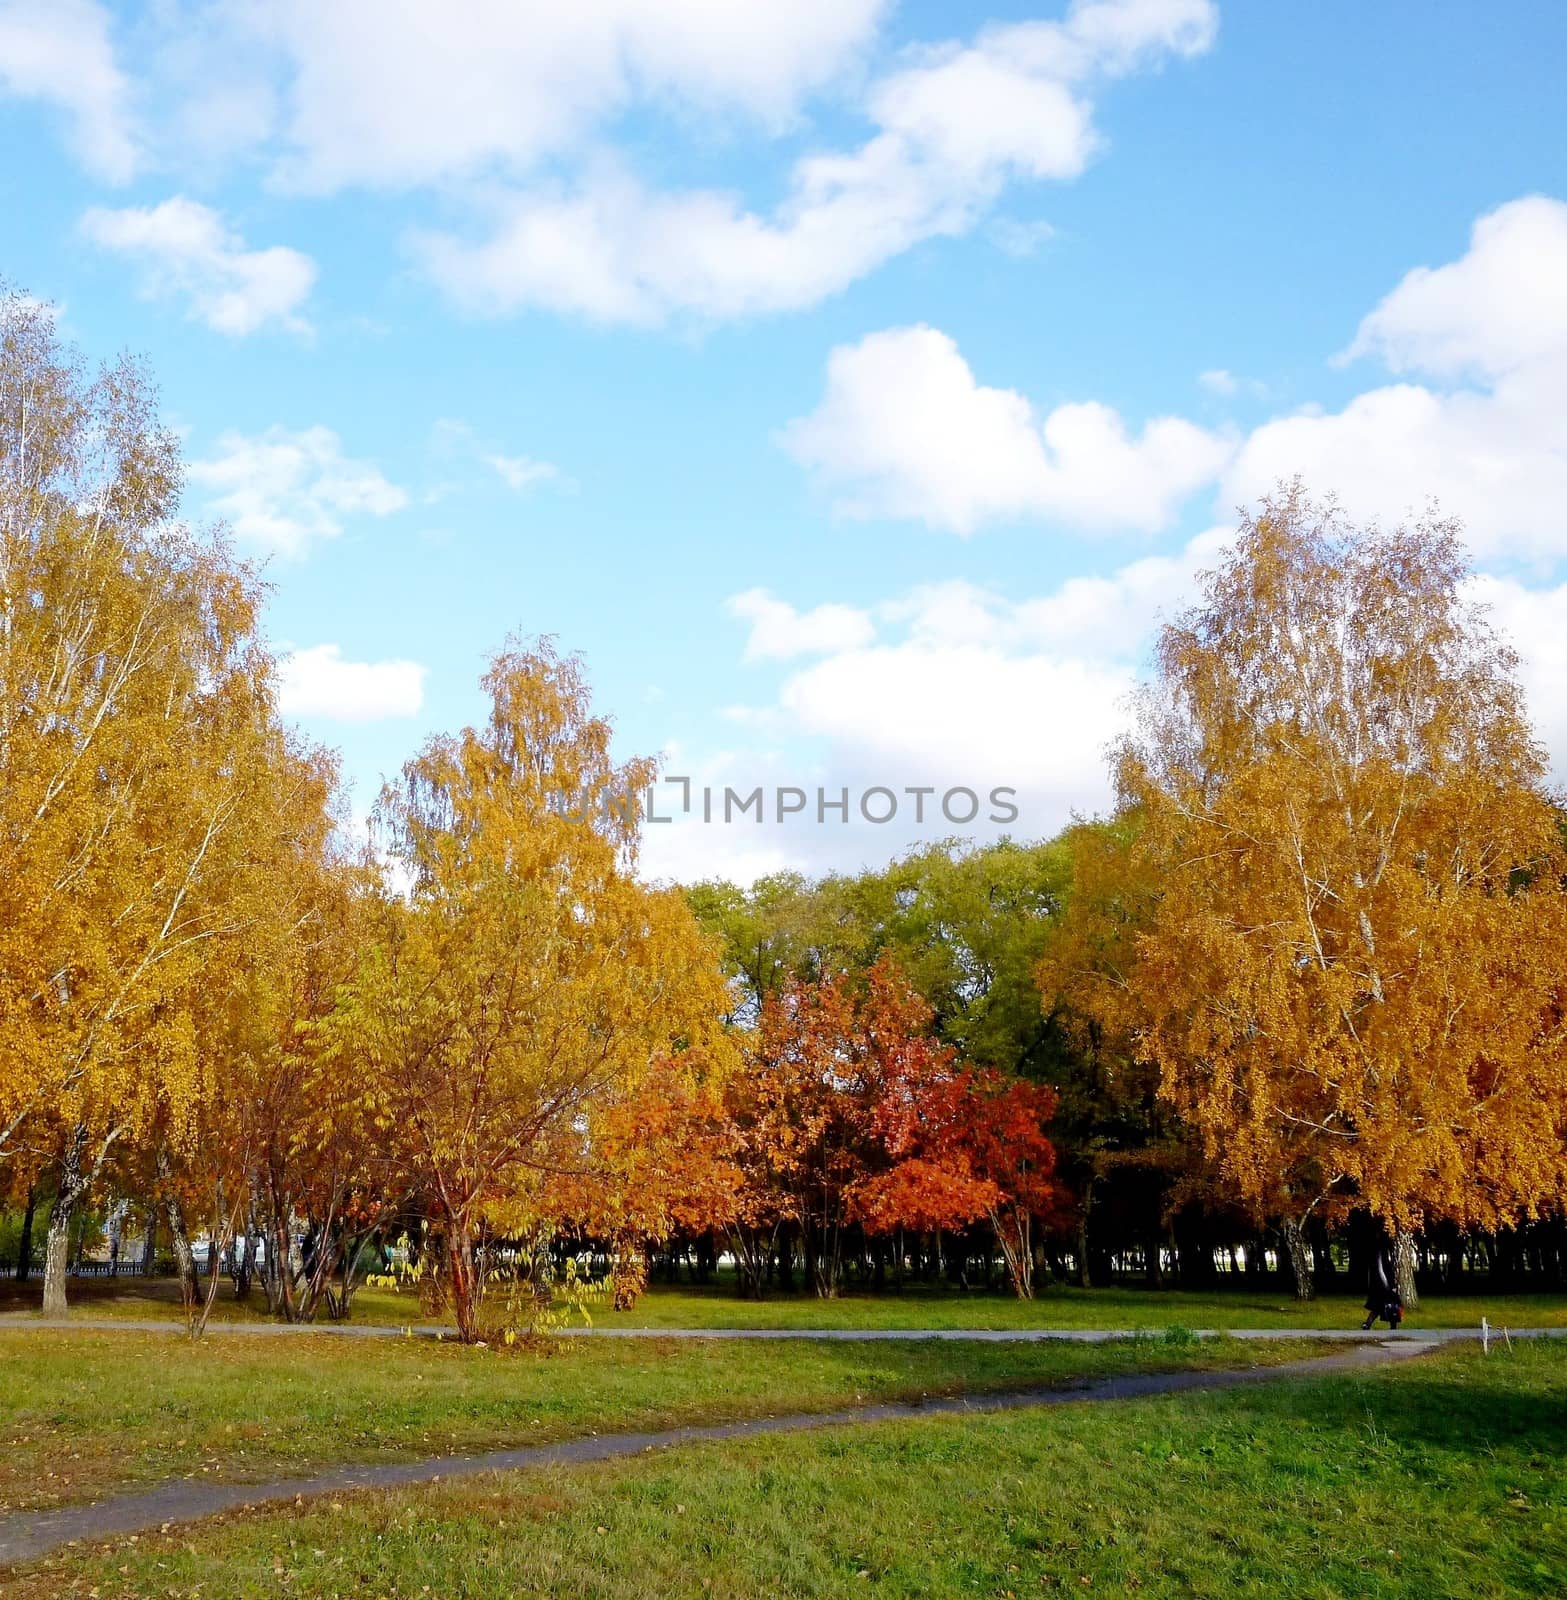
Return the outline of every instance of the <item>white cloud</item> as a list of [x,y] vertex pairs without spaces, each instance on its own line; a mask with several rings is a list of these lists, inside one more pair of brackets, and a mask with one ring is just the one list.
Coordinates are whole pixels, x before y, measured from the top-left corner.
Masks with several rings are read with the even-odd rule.
[[[495,447],[493,441],[482,438],[467,421],[454,418],[438,418],[431,428],[430,449],[439,460],[461,463],[465,467],[472,463],[481,463],[492,471],[514,492],[524,493],[541,484],[550,483],[565,487],[570,485],[555,464],[526,454],[509,454]],[[460,485],[455,482],[446,482],[426,492],[425,497],[430,503],[440,499]]]
[[1302,413],[1266,424],[1251,435],[1224,482],[1227,499],[1248,502],[1282,479],[1299,473],[1316,493],[1336,493],[1353,514],[1397,521],[1418,513],[1434,498],[1444,513],[1462,519],[1470,546],[1481,558],[1547,560],[1567,553],[1567,527],[1560,510],[1567,501],[1567,443],[1559,426],[1567,396],[1558,374],[1553,384],[1511,385],[1492,393],[1466,391],[1444,394],[1414,385],[1392,385],[1360,395],[1339,413]]
[[777,837],[761,842],[739,826],[705,824],[696,818],[675,818],[643,829],[637,875],[649,883],[686,884],[717,878],[748,887],[758,878],[800,868],[800,858],[790,849],[790,842]]
[[[767,598],[791,617],[846,611],[865,625],[835,644],[823,638],[815,660],[786,674],[772,702],[726,712],[728,725],[761,741],[753,748],[730,748],[704,762],[680,753],[670,769],[691,776],[692,814],[646,830],[645,874],[682,881],[718,876],[746,883],[763,872],[846,870],[886,861],[913,843],[949,835],[1047,837],[1078,815],[1103,811],[1113,800],[1106,752],[1130,718],[1128,695],[1161,623],[1198,598],[1198,574],[1219,562],[1234,530],[1215,526],[1170,555],[1143,558],[1106,574],[1074,576],[1046,593],[1015,600],[962,580],[919,587],[867,610],[824,604],[802,614]],[[1469,589],[1520,653],[1520,674],[1537,729],[1552,754],[1556,781],[1567,779],[1567,585],[1533,590],[1514,579],[1481,575]],[[1006,826],[986,820],[958,827],[938,814],[940,793],[965,786],[984,799],[992,785],[1015,787],[1019,818]],[[798,785],[811,797],[804,818],[721,821],[725,785],[744,795],[761,783],[771,808],[778,784]],[[857,815],[858,798],[873,784],[893,788],[901,801],[895,822],[869,827]],[[813,815],[818,786],[831,797],[850,789],[851,820]],[[933,786],[924,824],[915,824],[907,786]],[[762,606],[737,608],[731,600],[725,610],[744,622],[764,614]],[[701,820],[703,788],[712,792],[712,821]],[[662,790],[667,809],[674,810],[675,790]]]
[[337,644],[324,644],[294,651],[282,658],[279,665],[279,708],[287,715],[360,722],[416,716],[422,707],[426,666],[410,660],[394,659],[376,662],[345,661]]
[[1159,622],[1195,598],[1200,573],[1218,563],[1233,537],[1232,529],[1216,526],[1191,540],[1175,554],[1144,557],[1104,575],[1074,575],[1046,594],[1014,601],[962,580],[918,587],[902,598],[884,604],[877,614],[906,627],[910,642],[937,649],[989,645],[1013,652],[1042,652],[1054,658],[1096,663],[1137,661]]
[[498,454],[486,454],[485,459],[511,490],[522,492],[540,483],[556,480],[559,476],[558,470],[553,464],[526,456],[510,456]]
[[[1016,788],[1019,819],[1005,828],[985,821],[957,828],[935,815],[915,827],[906,797],[895,824],[880,828],[807,818],[784,825],[693,826],[677,863],[687,877],[727,871],[731,851],[780,851],[790,865],[816,871],[884,861],[911,843],[947,834],[1049,836],[1076,815],[1104,809],[1112,800],[1107,751],[1131,715],[1128,695],[1160,625],[1198,597],[1200,572],[1220,561],[1234,531],[1215,526],[1172,555],[1140,559],[1107,574],[1075,576],[1044,594],[1013,599],[962,580],[920,587],[856,615],[872,619],[873,635],[822,647],[819,658],[785,675],[774,700],[729,716],[730,726],[754,729],[767,746],[753,755],[728,750],[709,779],[745,787],[780,780],[859,794],[872,785],[974,789],[982,798],[993,784]],[[1520,653],[1520,674],[1538,730],[1551,752],[1558,782],[1567,772],[1567,588],[1531,589],[1514,579],[1481,575],[1470,587]],[[778,748],[813,754],[780,759]]]
[[[675,739],[665,750],[661,782],[651,791],[651,816],[642,831],[638,873],[645,880],[686,884],[714,877],[748,885],[758,877],[798,866],[798,857],[791,851],[790,840],[774,828],[759,828],[748,821],[722,822],[725,784],[751,789],[758,783],[789,782],[791,770],[774,751],[721,750],[697,759]],[[717,797],[713,820],[703,820],[703,791]]]
[[316,268],[310,257],[284,246],[253,250],[211,208],[177,195],[152,208],[90,209],[81,220],[82,231],[93,242],[140,265],[142,293],[149,297],[183,296],[188,302],[190,317],[230,336],[246,336],[273,319],[296,331],[308,331],[308,325],[297,313],[315,282]]
[[437,22],[423,0],[342,0],[327,8],[304,0],[283,0],[260,26],[288,63],[282,180],[319,193],[353,183],[392,188],[466,177],[492,168],[521,173],[548,159],[571,155],[603,125],[641,103],[735,114],[776,127],[788,122],[804,96],[849,70],[874,37],[887,0],[619,0],[551,7],[485,0],[444,8]]
[[1520,654],[1520,675],[1536,732],[1550,754],[1554,782],[1567,785],[1567,625],[1567,582],[1554,588],[1530,589],[1515,579],[1480,574],[1470,582],[1470,595],[1489,609],[1493,624]]
[[[919,587],[865,610],[828,603],[800,613],[757,591],[725,603],[729,615],[752,624],[745,655],[754,660],[758,620],[784,633],[800,619],[839,613],[854,619],[854,627],[814,640],[811,661],[787,672],[770,703],[738,709],[728,720],[766,742],[753,753],[728,750],[706,782],[799,784],[814,798],[804,819],[695,827],[680,864],[690,876],[723,869],[733,848],[781,852],[790,864],[820,870],[885,860],[909,844],[953,834],[1047,836],[1079,812],[1103,809],[1111,800],[1106,748],[1127,723],[1127,697],[1158,616],[1176,609],[1191,595],[1196,570],[1212,561],[1230,534],[1215,528],[1171,556],[1143,559],[1104,576],[1075,578],[1042,595],[1017,600],[962,580]],[[836,796],[846,785],[856,798],[873,785],[891,788],[901,797],[898,817],[885,827],[813,815],[817,786]],[[940,814],[940,795],[957,787],[972,789],[984,803],[975,824],[959,827]],[[1011,825],[991,822],[988,795],[994,787],[1015,788],[1019,817]],[[907,788],[932,787],[921,823]],[[709,840],[719,866],[703,868],[697,850]]]
[[874,636],[875,626],[868,613],[842,604],[825,604],[803,613],[758,587],[730,597],[724,604],[729,615],[749,622],[751,626],[744,654],[744,660],[786,659],[805,654],[828,653],[867,644]]
[[1530,196],[1503,205],[1475,222],[1468,252],[1457,261],[1436,269],[1417,267],[1365,318],[1343,360],[1377,354],[1393,372],[1419,371],[1438,378],[1460,378],[1470,374],[1493,380],[1551,358],[1567,358],[1567,204],[1544,196]]
[[1042,220],[1024,221],[1002,217],[992,220],[987,230],[988,238],[1005,254],[1019,260],[1031,258],[1054,236],[1055,230],[1049,223]]
[[1464,522],[1469,543],[1480,559],[1522,559],[1543,564],[1567,556],[1567,434],[1560,419],[1567,413],[1567,204],[1537,196],[1503,206],[1476,222],[1469,251],[1455,263],[1410,274],[1363,321],[1349,354],[1381,356],[1395,371],[1425,374],[1435,383],[1405,382],[1368,390],[1337,412],[1307,410],[1263,425],[1250,436],[1223,482],[1227,500],[1251,500],[1281,477],[1301,474],[1317,493],[1336,492],[1352,513],[1394,520],[1422,509],[1430,498]]
[[82,163],[96,176],[113,183],[127,182],[137,171],[138,155],[130,111],[130,88],[115,59],[108,12],[93,0],[0,0],[0,94],[45,101],[61,109],[70,120],[70,142]]
[[1011,180],[1063,180],[1077,176],[1098,150],[1091,92],[1100,81],[1208,49],[1217,18],[1210,0],[1078,0],[1063,22],[1031,22],[983,30],[973,44],[925,48],[871,85],[864,104],[873,135],[853,152],[812,154],[795,163],[784,199],[770,215],[752,211],[734,194],[700,190],[669,193],[648,189],[613,160],[601,159],[573,183],[525,187],[494,201],[491,236],[477,243],[445,233],[415,234],[411,245],[426,268],[456,301],[475,312],[504,313],[534,304],[603,321],[655,323],[680,312],[717,320],[815,305],[921,240],[969,231]]
[[[1548,563],[1567,556],[1567,437],[1560,420],[1567,411],[1567,203],[1536,197],[1501,207],[1476,223],[1470,251],[1456,263],[1410,275],[1365,319],[1351,349],[1436,381],[1402,381],[1367,390],[1334,413],[1310,406],[1259,425],[1239,442],[1178,417],[1156,418],[1134,434],[1115,411],[1099,402],[1066,403],[1041,416],[1023,393],[980,384],[950,337],[930,327],[890,329],[831,352],[823,398],[814,411],[783,429],[783,445],[827,487],[843,515],[910,519],[965,534],[1000,518],[1046,519],[1087,528],[1160,529],[1195,491],[1217,481],[1222,506],[1254,501],[1281,480],[1301,475],[1317,494],[1336,493],[1353,514],[1395,520],[1420,513],[1431,500],[1462,520],[1477,558]],[[1216,368],[1203,378],[1213,392],[1235,395],[1255,386]]]
[[[1010,183],[1071,180],[1102,150],[1094,99],[1108,81],[1207,51],[1218,26],[1214,0],[1072,0],[1062,19],[985,26],[970,41],[911,46],[867,80],[865,69],[891,0],[607,0],[556,8],[477,0],[433,14],[423,0],[279,0],[267,7],[164,7],[137,31],[149,64],[142,96],[160,111],[149,136],[158,155],[201,175],[244,154],[269,165],[273,187],[326,195],[354,185],[375,189],[440,188],[471,204],[472,230],[410,234],[412,252],[455,302],[487,314],[538,305],[595,319],[653,324],[678,315],[713,321],[814,305],[920,241],[974,229]],[[128,134],[112,153],[126,92],[110,53],[104,15],[91,0],[0,0],[0,70],[16,90],[59,98],[87,120],[102,163],[131,168]],[[616,135],[633,116],[661,116],[705,137],[797,138],[815,97],[827,94],[865,129],[855,142],[816,145],[784,174],[775,206],[707,187],[667,191],[641,181],[616,154]],[[1030,250],[1046,225],[999,224],[1002,247]],[[262,252],[273,285],[285,259]],[[250,256],[226,239],[221,254]]]
[[1198,384],[1209,393],[1223,399],[1232,399],[1239,395],[1254,399],[1266,398],[1269,386],[1259,380],[1240,376],[1224,368],[1215,368],[1203,371],[1198,376]]
[[231,431],[220,436],[214,456],[189,463],[189,479],[207,493],[207,511],[229,521],[239,541],[289,557],[302,557],[311,541],[339,536],[343,517],[354,515],[386,516],[408,505],[407,492],[387,480],[376,466],[343,456],[337,434],[320,424],[297,432],[276,425],[260,435],[248,436]]
[[1037,835],[1058,829],[1074,809],[1101,807],[1109,797],[1104,748],[1124,723],[1123,702],[1135,678],[1130,666],[1006,649],[996,644],[943,644],[907,639],[825,658],[792,676],[780,691],[780,708],[799,732],[830,741],[834,776],[857,785],[966,787],[983,796],[1000,784],[1017,789],[1022,813],[1013,831]]
[[835,493],[835,507],[847,516],[909,518],[968,535],[984,522],[1007,518],[1049,518],[1088,528],[1160,529],[1194,490],[1215,478],[1233,448],[1227,439],[1176,417],[1152,419],[1134,436],[1114,410],[1097,402],[1064,404],[1041,417],[1019,392],[980,385],[952,339],[937,329],[922,326],[887,330],[831,352],[825,393],[815,412],[788,425],[781,438],[787,450]]
[[[884,862],[911,845],[952,835],[1040,837],[1058,830],[1074,813],[1103,809],[1111,799],[1105,749],[1125,724],[1136,659],[1147,642],[1147,621],[1162,604],[1177,604],[1218,536],[1206,536],[1162,563],[1139,563],[1094,583],[1119,591],[1119,605],[1071,586],[1021,603],[964,581],[921,587],[865,610],[828,602],[800,613],[759,591],[725,602],[728,615],[749,625],[745,657],[756,660],[757,622],[785,634],[778,647],[759,652],[774,660],[808,653],[786,648],[800,619],[835,615],[854,618],[853,626],[816,636],[807,661],[786,670],[771,700],[725,714],[737,739],[750,740],[704,759],[676,750],[665,769],[691,778],[691,812],[645,830],[645,873],[685,881],[718,875],[742,881],[786,867],[808,871],[845,870]],[[893,790],[897,814],[882,826],[870,822],[860,805],[873,787]],[[725,788],[746,796],[763,788],[763,818],[750,811],[724,818]],[[1015,789],[1016,821],[995,820],[992,789]],[[778,820],[779,790],[803,790],[803,812]],[[973,802],[953,792],[951,816],[943,814],[942,796],[961,789],[972,790],[980,808],[973,823],[957,821]],[[657,791],[663,811],[679,813],[679,792],[667,784]],[[886,795],[872,798],[874,814],[886,814]],[[848,789],[847,819],[834,803]]]
[[[884,861],[912,843],[946,834],[1047,836],[1079,813],[1101,810],[1112,800],[1106,752],[1130,716],[1127,696],[1161,623],[1198,597],[1201,572],[1220,563],[1234,529],[1215,525],[1172,554],[1146,556],[1105,574],[1076,575],[1043,594],[1014,598],[963,580],[924,585],[867,608],[825,603],[802,612],[759,590],[726,601],[728,615],[749,624],[745,659],[816,658],[786,672],[772,700],[726,711],[728,725],[764,742],[753,751],[729,750],[707,768],[685,764],[712,784],[792,783],[861,795],[870,785],[968,787],[983,796],[992,784],[1016,787],[1020,817],[1006,828],[986,821],[959,828],[934,815],[916,827],[905,795],[897,823],[881,828],[810,817],[783,825],[690,823],[659,845],[667,877],[749,876],[784,864],[816,872]],[[1482,574],[1470,587],[1520,653],[1520,676],[1558,783],[1567,778],[1567,584],[1533,588],[1513,577]],[[805,627],[811,618],[839,618],[837,627]]]
[[[801,857],[793,831],[755,825],[747,821],[721,821],[725,783],[736,784],[747,792],[773,772],[769,763],[725,752],[693,769],[680,767],[682,775],[690,776],[694,806],[690,813],[680,811],[679,786],[662,784],[654,792],[654,808],[661,820],[648,822],[642,832],[637,872],[645,881],[688,884],[706,879],[723,879],[745,885],[762,876],[799,868]],[[716,796],[717,810],[713,820],[705,821],[700,813],[704,788]]]

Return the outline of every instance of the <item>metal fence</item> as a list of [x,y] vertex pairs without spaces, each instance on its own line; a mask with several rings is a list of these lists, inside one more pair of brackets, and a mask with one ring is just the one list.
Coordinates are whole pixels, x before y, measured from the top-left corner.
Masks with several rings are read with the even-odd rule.
[[[175,1276],[176,1266],[173,1256],[155,1258],[150,1269],[144,1270],[140,1255],[121,1259],[117,1262],[85,1260],[68,1264],[66,1276],[78,1278],[158,1277]],[[0,1257],[0,1279],[14,1278],[17,1265],[15,1258]],[[42,1276],[44,1262],[41,1253],[30,1257],[30,1276]]]

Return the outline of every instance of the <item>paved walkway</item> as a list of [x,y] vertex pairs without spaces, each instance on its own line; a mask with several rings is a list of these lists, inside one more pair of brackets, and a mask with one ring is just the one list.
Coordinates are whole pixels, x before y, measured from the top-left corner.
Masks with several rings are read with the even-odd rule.
[[[728,1340],[812,1340],[838,1342],[969,1341],[1004,1343],[1025,1343],[1057,1340],[1084,1343],[1099,1343],[1132,1337],[1138,1332],[1156,1337],[1164,1330],[1157,1326],[1141,1329],[1030,1328],[996,1329],[631,1328],[594,1324],[561,1329],[564,1336],[621,1339]],[[1260,1329],[1193,1329],[1191,1334],[1199,1338],[1224,1337],[1254,1341],[1312,1339],[1380,1344],[1390,1342],[1428,1346],[1481,1339],[1481,1328],[1403,1328],[1396,1332],[1291,1326]],[[244,1335],[291,1337],[321,1335],[355,1338],[453,1338],[454,1331],[450,1326],[255,1322],[209,1322],[206,1336]],[[99,1318],[83,1317],[47,1320],[31,1313],[0,1313],[0,1329],[47,1329],[185,1334],[185,1323],[170,1319]],[[1567,1338],[1567,1327],[1507,1328],[1509,1337]],[[1491,1338],[1502,1338],[1501,1326],[1491,1327]]]
[[1381,1340],[1360,1343],[1333,1354],[1264,1367],[1131,1375],[1054,1388],[871,1405],[828,1412],[765,1417],[653,1432],[592,1435],[539,1446],[375,1465],[343,1465],[313,1475],[257,1484],[200,1483],[184,1479],[84,1505],[0,1518],[0,1567],[34,1561],[71,1543],[146,1532],[249,1506],[299,1501],[364,1489],[393,1488],[476,1474],[582,1464],[684,1445],[853,1424],[903,1420],[947,1414],[971,1414],[1073,1403],[1114,1401],[1185,1392],[1221,1390],[1287,1378],[1311,1377],[1363,1370],[1420,1354],[1431,1342]]

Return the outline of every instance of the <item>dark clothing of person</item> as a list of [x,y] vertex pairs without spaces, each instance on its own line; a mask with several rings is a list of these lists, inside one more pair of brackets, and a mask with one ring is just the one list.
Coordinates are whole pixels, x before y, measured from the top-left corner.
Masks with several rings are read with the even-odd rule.
[[1391,1248],[1387,1240],[1379,1242],[1373,1254],[1370,1266],[1368,1294],[1365,1303],[1366,1309],[1380,1313],[1389,1300],[1398,1298],[1396,1284],[1396,1272]]
[[1370,1267],[1368,1291],[1365,1306],[1369,1314],[1365,1325],[1368,1329],[1380,1317],[1396,1327],[1402,1317],[1402,1299],[1397,1287],[1396,1269],[1390,1242],[1384,1236],[1375,1249]]

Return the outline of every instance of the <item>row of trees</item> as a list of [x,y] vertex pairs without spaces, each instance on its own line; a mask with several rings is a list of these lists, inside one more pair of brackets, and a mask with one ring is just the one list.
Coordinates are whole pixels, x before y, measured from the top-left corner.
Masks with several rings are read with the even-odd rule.
[[144,373],[130,363],[92,374],[58,345],[50,317],[15,298],[0,314],[0,706],[0,1179],[27,1215],[48,1194],[44,1308],[64,1309],[69,1221],[91,1195],[130,1195],[168,1228],[194,1310],[193,1234],[200,1230],[289,1319],[345,1309],[366,1249],[406,1232],[466,1337],[476,1334],[486,1282],[504,1257],[538,1271],[553,1236],[607,1240],[623,1297],[635,1293],[645,1245],[681,1226],[723,1234],[760,1287],[782,1236],[805,1241],[822,1292],[837,1288],[845,1232],[989,1223],[1021,1289],[1029,1285],[1031,1217],[1048,1198],[1050,1151],[1039,1130],[1048,1095],[968,1067],[931,1038],[925,1006],[893,968],[786,985],[751,1029],[737,1028],[716,946],[680,893],[637,878],[638,796],[654,777],[651,761],[617,762],[578,662],[543,642],[499,653],[482,682],[490,713],[482,726],[431,739],[378,797],[374,852],[344,848],[334,761],[292,735],[276,714],[275,664],[257,627],[263,585],[221,540],[179,525],[180,463]]
[[1567,1192],[1567,899],[1561,834],[1507,653],[1463,600],[1464,559],[1450,526],[1368,535],[1289,489],[1248,522],[1198,610],[1167,627],[1134,732],[1117,751],[1118,810],[1044,845],[938,846],[861,877],[659,889],[635,871],[647,760],[617,761],[578,662],[546,642],[510,645],[490,663],[483,725],[430,740],[377,799],[373,851],[346,847],[336,765],[277,716],[274,663],[258,625],[264,585],[221,539],[179,524],[180,458],[136,365],[87,372],[29,301],[0,307],[0,1180],[18,1211],[46,1202],[45,1307],[63,1308],[70,1221],[94,1196],[127,1196],[168,1229],[194,1309],[193,1234],[203,1231],[284,1318],[344,1312],[367,1255],[402,1235],[470,1338],[498,1272],[545,1292],[552,1252],[589,1242],[610,1261],[620,1300],[636,1295],[651,1245],[731,1255],[753,1294],[801,1267],[824,1295],[852,1268],[876,1278],[911,1256],[1001,1267],[1021,1295],[1044,1263],[1093,1279],[1097,1260],[1135,1248],[1152,1273],[1275,1228],[1299,1293],[1310,1291],[1309,1242],[1366,1218],[1408,1234],[1553,1224]]
[[57,344],[52,317],[29,301],[13,296],[0,303],[0,1170],[16,1192],[46,1174],[53,1197],[47,1227],[46,1279],[51,1307],[60,1305],[71,1211],[106,1174],[134,1157],[167,1171],[175,1151],[218,1147],[228,1136],[215,1086],[220,1063],[251,1059],[270,1048],[269,977],[310,912],[310,867],[325,867],[330,853],[333,761],[285,729],[273,711],[272,664],[257,633],[262,586],[216,537],[197,537],[175,521],[181,473],[175,438],[157,422],[147,377],[129,361],[91,374]]
[[1198,606],[1166,627],[1130,733],[1113,751],[1118,808],[1043,845],[937,846],[860,876],[699,885],[692,902],[725,942],[727,964],[752,1009],[787,978],[895,957],[933,1007],[939,1037],[1055,1092],[1049,1131],[1070,1202],[1071,1270],[1087,1284],[1115,1258],[1140,1261],[1153,1282],[1169,1262],[1192,1284],[1211,1276],[1215,1248],[1241,1247],[1250,1265],[1275,1245],[1297,1294],[1333,1276],[1335,1244],[1362,1260],[1368,1219],[1398,1234],[1408,1263],[1420,1230],[1434,1259],[1534,1260],[1549,1279],[1567,1279],[1567,873],[1563,821],[1518,688],[1515,658],[1466,598],[1467,569],[1455,526],[1433,519],[1389,535],[1358,529],[1295,485],[1248,518]]

